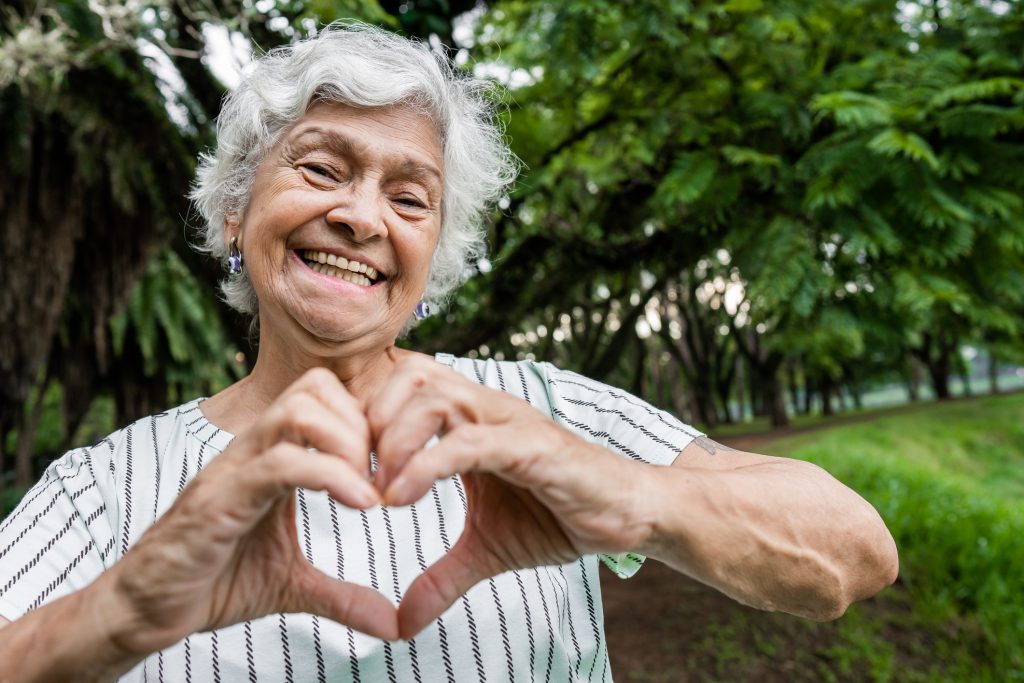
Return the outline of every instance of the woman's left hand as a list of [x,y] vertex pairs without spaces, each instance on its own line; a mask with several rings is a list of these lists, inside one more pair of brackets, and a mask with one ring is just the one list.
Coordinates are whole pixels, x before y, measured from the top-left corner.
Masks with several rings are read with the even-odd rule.
[[[388,505],[408,505],[425,496],[436,481],[460,474],[468,496],[468,512],[464,531],[452,549],[413,582],[398,608],[401,637],[412,638],[478,582],[509,570],[566,563],[586,554],[625,552],[638,546],[650,532],[650,526],[638,509],[641,466],[578,437],[518,397],[473,383],[431,359],[408,357],[400,361],[390,379],[368,405],[368,418],[378,457],[376,483]],[[429,449],[425,445],[436,434],[441,438]]]

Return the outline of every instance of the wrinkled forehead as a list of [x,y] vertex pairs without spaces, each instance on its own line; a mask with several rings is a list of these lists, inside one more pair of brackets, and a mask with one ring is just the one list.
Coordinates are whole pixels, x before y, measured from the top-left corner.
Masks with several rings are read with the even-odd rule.
[[393,165],[399,165],[443,182],[445,151],[443,137],[435,121],[420,108],[402,104],[383,107],[365,108],[330,102],[316,102],[279,138],[278,143],[283,148],[317,148],[343,156],[360,157],[386,156]]

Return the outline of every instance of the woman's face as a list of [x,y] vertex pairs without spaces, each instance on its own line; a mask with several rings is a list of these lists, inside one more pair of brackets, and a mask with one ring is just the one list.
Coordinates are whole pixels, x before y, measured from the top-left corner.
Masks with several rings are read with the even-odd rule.
[[390,346],[422,296],[440,229],[443,180],[443,153],[436,127],[424,116],[404,107],[359,109],[336,104],[318,104],[284,134],[257,170],[248,205],[235,232],[229,222],[229,236],[238,233],[246,268],[259,298],[261,333],[303,332],[324,343],[355,342],[361,349]]

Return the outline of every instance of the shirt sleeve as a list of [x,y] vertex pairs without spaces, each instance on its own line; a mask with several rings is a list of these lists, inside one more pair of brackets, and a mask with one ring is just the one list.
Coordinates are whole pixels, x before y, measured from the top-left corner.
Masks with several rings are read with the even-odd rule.
[[[114,536],[109,520],[107,507],[97,481],[94,458],[113,446],[101,442],[99,446],[70,452],[50,465],[38,483],[26,493],[17,507],[0,525],[0,616],[12,621],[32,610],[89,585],[106,567],[106,560],[114,546]],[[98,473],[102,476],[108,474],[105,468]]]
[[[682,450],[702,433],[667,413],[624,391],[604,384],[570,371],[561,370],[547,363],[535,364],[545,377],[552,416],[556,421],[588,441],[601,445],[625,457],[652,465],[670,466]],[[646,558],[634,552],[615,555],[602,555],[600,560],[620,578],[628,578],[637,572]]]

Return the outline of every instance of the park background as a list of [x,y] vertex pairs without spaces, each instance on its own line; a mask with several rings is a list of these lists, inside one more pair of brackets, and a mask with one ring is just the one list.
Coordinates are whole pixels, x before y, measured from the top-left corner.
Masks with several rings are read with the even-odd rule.
[[902,552],[898,584],[827,625],[748,610],[652,562],[630,583],[603,577],[611,655],[617,679],[625,681],[1024,681],[1024,393],[1024,142],[1024,3],[998,0],[702,0],[529,2],[524,0],[12,0],[0,12],[0,487],[5,515],[52,458],[146,414],[216,391],[242,375],[255,358],[247,323],[218,303],[215,284],[224,271],[189,248],[198,219],[185,198],[199,152],[211,147],[219,104],[253,54],[314,32],[326,22],[351,16],[422,39],[461,68],[492,80],[508,138],[523,163],[523,176],[495,213],[487,257],[443,310],[412,332],[408,346],[480,357],[546,360],[628,389],[735,446],[817,461],[870,500],[886,520]]

